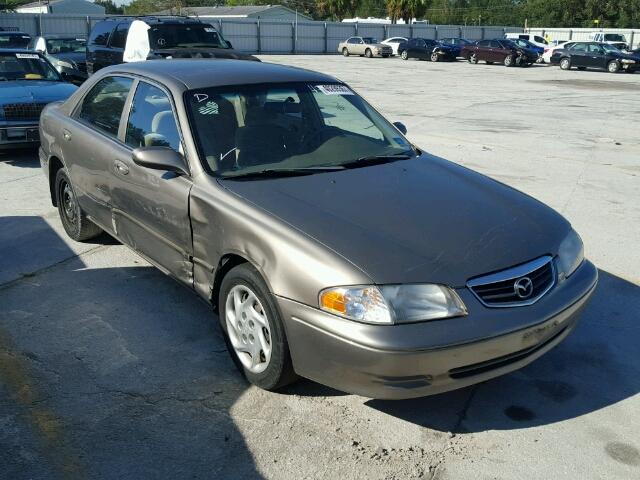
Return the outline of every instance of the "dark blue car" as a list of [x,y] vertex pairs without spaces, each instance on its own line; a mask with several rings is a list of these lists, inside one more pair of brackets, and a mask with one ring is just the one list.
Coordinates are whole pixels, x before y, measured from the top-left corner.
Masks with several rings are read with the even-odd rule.
[[67,98],[78,88],[66,82],[50,63],[39,53],[27,50],[0,49],[0,150],[4,150],[34,146],[38,144],[39,138],[38,130],[40,113],[46,104]]
[[534,44],[531,42],[526,40],[520,39],[509,39],[510,41],[514,43],[518,46],[524,49],[526,49],[534,51],[541,57],[544,53],[544,48]]
[[423,59],[427,59],[435,62],[443,60],[456,60],[457,55],[453,46],[443,44],[433,39],[419,38],[412,38],[407,41],[400,43],[398,47],[398,52],[403,60],[407,60],[411,58]]

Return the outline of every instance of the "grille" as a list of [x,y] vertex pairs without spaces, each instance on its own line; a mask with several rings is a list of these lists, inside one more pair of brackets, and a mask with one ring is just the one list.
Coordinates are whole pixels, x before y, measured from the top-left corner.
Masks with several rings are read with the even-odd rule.
[[47,103],[17,103],[13,104],[5,104],[3,107],[5,120],[38,120],[42,111],[46,104]]
[[478,299],[485,305],[491,307],[508,307],[530,305],[536,302],[554,286],[556,275],[552,257],[545,256],[526,264],[499,272],[470,280],[467,285]]

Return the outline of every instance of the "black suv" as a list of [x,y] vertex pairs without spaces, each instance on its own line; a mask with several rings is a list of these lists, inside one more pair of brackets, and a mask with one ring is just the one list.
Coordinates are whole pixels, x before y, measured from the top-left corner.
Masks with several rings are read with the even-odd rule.
[[170,16],[146,16],[144,17],[113,17],[96,23],[91,32],[87,47],[87,69],[89,76],[105,66],[123,63],[123,56],[131,24],[136,20],[144,21],[149,27],[148,36],[150,51],[146,59],[173,58],[219,58],[253,60],[259,60],[255,57],[234,51],[232,47],[212,25],[193,18]]

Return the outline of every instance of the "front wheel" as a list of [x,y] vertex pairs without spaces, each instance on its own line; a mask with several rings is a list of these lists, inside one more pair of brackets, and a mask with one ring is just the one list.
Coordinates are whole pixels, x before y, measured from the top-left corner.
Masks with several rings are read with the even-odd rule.
[[433,52],[432,51],[430,58],[431,61],[434,62],[438,62],[439,60],[439,55],[437,53]]
[[372,58],[373,55],[371,49],[366,49],[365,54],[366,57],[368,58]]
[[469,57],[468,60],[469,63],[476,64],[478,63],[478,58],[476,53],[472,53]]
[[403,60],[408,60],[409,58],[409,56],[407,50],[403,50],[400,55]]
[[561,59],[559,64],[561,69],[564,70],[570,70],[571,68],[571,62],[569,58],[564,58],[562,59]]
[[69,237],[76,241],[84,241],[95,237],[102,233],[102,229],[89,220],[77,201],[76,195],[69,178],[65,170],[61,168],[57,173],[55,181],[55,191],[57,204],[60,218],[65,231]]
[[342,50],[342,53],[344,57],[348,57],[349,55],[348,49],[345,46]]
[[620,65],[617,61],[613,60],[607,65],[607,70],[611,73],[618,73],[620,69]]
[[234,361],[250,383],[267,390],[275,390],[293,382],[298,378],[293,369],[283,323],[279,311],[265,282],[255,268],[246,262],[235,267],[226,274],[221,285],[219,299],[219,317],[228,349]]
[[504,66],[506,67],[510,67],[513,65],[514,61],[513,56],[511,55],[509,55],[505,57],[504,62]]

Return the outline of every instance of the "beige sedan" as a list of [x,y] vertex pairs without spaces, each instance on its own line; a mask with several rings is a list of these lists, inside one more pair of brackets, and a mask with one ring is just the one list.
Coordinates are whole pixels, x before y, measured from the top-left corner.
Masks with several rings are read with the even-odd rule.
[[379,43],[375,38],[355,36],[349,38],[345,41],[340,43],[337,50],[342,53],[346,57],[350,55],[355,55],[364,56],[368,58],[375,56],[380,56],[386,58],[392,55],[393,53],[391,46]]

